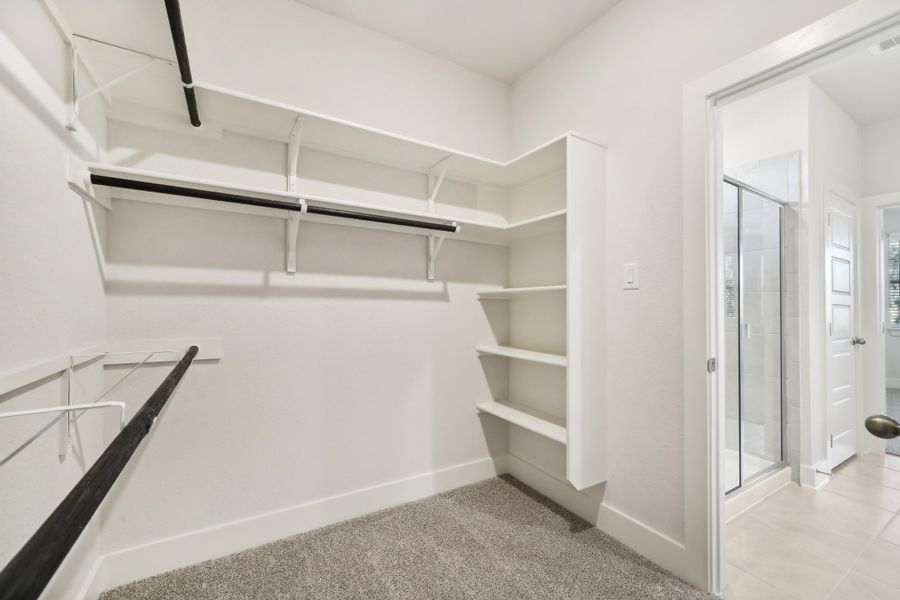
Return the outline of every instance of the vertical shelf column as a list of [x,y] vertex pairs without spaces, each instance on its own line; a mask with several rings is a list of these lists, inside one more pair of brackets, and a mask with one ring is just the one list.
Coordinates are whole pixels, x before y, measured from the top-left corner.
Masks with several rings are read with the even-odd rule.
[[567,172],[566,176],[567,198],[567,351],[568,361],[567,384],[567,478],[576,489],[583,489],[603,482],[607,478],[606,383],[606,208],[605,190],[606,186],[605,147],[570,134],[567,139]]

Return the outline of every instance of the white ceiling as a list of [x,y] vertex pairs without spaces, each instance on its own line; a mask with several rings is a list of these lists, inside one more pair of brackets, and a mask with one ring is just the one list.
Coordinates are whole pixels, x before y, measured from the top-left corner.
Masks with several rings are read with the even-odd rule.
[[352,22],[507,83],[513,81],[613,6],[619,0],[297,0],[304,4],[339,18]]
[[867,51],[859,52],[828,66],[812,75],[813,81],[852,117],[861,125],[867,125],[900,116],[900,46],[879,55],[874,55]]

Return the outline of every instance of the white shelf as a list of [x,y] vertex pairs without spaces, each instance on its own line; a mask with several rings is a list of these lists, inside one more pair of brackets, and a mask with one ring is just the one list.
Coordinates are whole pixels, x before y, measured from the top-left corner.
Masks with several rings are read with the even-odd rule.
[[495,416],[514,425],[518,426],[564,445],[567,443],[567,431],[561,420],[539,412],[519,404],[513,403],[486,402],[477,404],[478,410]]
[[511,288],[507,288],[496,290],[487,290],[478,292],[479,299],[502,300],[506,300],[518,297],[555,292],[566,292],[566,285],[550,285],[548,286],[540,286]]
[[516,186],[564,167],[566,159],[566,140],[568,133],[508,161],[504,161],[483,157],[346,121],[279,102],[200,82],[194,82],[199,104],[203,107],[204,122],[214,123],[224,128],[282,141],[286,141],[294,121],[299,114],[303,119],[302,145],[308,148],[425,173],[437,163],[449,157],[447,178],[483,183],[508,188]]
[[[247,194],[283,201],[295,201],[299,196],[314,204],[406,218],[423,219],[435,222],[456,222],[460,227],[460,233],[448,234],[448,238],[502,245],[506,245],[517,240],[564,230],[566,225],[566,213],[565,209],[506,225],[498,224],[485,224],[470,220],[433,212],[393,208],[371,203],[358,202],[305,193],[302,189],[291,193],[280,190],[247,186],[115,165],[94,162],[82,164],[84,168],[91,173],[175,186],[186,186],[201,189],[228,193]],[[286,211],[238,205],[225,204],[208,200],[180,197],[141,191],[117,189],[113,195],[119,199],[140,201],[282,218],[286,218]],[[426,231],[339,219],[305,214],[302,219],[373,228],[390,228],[425,236]]]
[[501,356],[531,362],[563,367],[567,366],[567,360],[566,356],[532,351],[504,346],[479,346],[476,350],[480,353]]

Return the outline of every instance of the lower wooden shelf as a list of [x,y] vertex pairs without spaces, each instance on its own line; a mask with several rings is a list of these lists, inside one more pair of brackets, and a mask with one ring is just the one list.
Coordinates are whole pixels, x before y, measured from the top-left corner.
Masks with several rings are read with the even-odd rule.
[[479,346],[476,350],[480,353],[501,356],[526,361],[564,367],[568,364],[566,356],[532,351],[505,346]]
[[516,403],[503,403],[492,401],[477,404],[478,410],[495,416],[501,419],[564,445],[567,443],[567,434],[566,427],[557,419]]

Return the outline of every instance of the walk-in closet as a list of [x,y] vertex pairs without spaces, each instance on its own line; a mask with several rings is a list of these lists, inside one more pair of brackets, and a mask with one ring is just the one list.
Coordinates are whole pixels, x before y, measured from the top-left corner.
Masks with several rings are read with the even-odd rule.
[[[816,452],[795,414],[814,414],[817,381],[797,384],[819,331],[797,314],[816,300],[802,274],[818,257],[811,253],[807,181],[818,182],[828,170],[803,153],[761,153],[738,161],[722,132],[723,106],[813,59],[900,25],[894,0],[801,0],[789,10],[777,2],[617,0],[255,0],[3,0],[0,4],[0,600],[712,599],[726,590],[738,600],[763,576],[730,570],[725,522],[785,484],[817,490],[821,468],[797,462]],[[860,415],[847,413],[840,464],[881,444],[862,419],[891,436],[895,423],[859,391]],[[791,161],[790,197],[760,185],[751,168],[773,173],[772,155]],[[736,121],[741,140],[762,131]],[[772,128],[793,134],[795,121]]]

